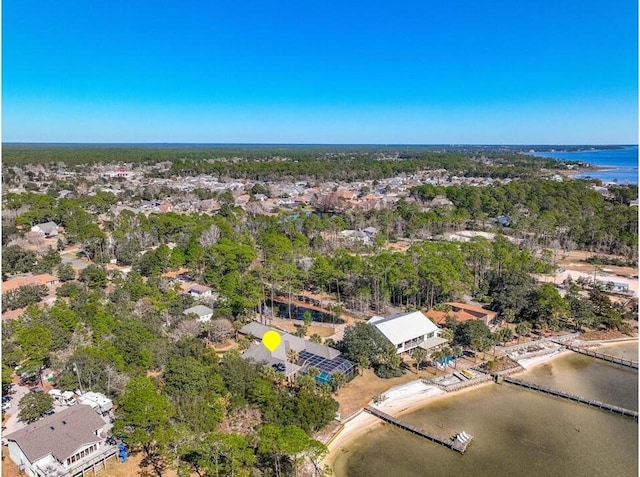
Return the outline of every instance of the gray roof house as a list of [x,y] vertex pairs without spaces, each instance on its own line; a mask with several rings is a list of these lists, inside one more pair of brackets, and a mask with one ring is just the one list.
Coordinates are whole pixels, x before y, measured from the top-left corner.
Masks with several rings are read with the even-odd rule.
[[[320,372],[316,379],[318,383],[331,384],[331,375],[339,371],[345,374],[349,380],[356,375],[356,368],[354,364],[341,356],[340,351],[314,342],[308,341],[285,332],[266,326],[254,321],[246,325],[239,330],[241,334],[254,337],[260,340],[267,331],[275,331],[281,335],[281,343],[275,350],[270,351],[259,341],[254,342],[243,354],[243,358],[253,360],[257,362],[265,362],[286,375],[287,379],[292,379],[298,374],[305,374],[309,368],[316,367]],[[291,354],[296,354],[293,360]]]
[[183,311],[184,316],[185,315],[193,314],[198,315],[197,321],[203,322],[208,321],[212,318],[213,313],[212,309],[206,306],[202,305],[197,305],[187,309]]
[[26,474],[32,477],[39,477],[47,475],[56,475],[65,476],[80,473],[98,459],[105,459],[115,454],[118,448],[106,444],[102,431],[107,424],[90,406],[79,404],[32,423],[23,428],[3,437],[8,444],[9,456]]
[[57,235],[58,231],[58,225],[54,222],[43,223],[34,225],[31,229],[32,232],[38,232],[43,233],[46,237],[53,236]]

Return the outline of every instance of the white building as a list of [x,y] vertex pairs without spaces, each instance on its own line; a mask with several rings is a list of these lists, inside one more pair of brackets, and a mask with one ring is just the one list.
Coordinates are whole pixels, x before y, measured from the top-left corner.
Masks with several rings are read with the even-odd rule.
[[213,315],[213,310],[207,306],[201,305],[197,305],[187,309],[183,311],[183,314],[186,315],[194,314],[198,316],[197,321],[202,322],[210,321]]
[[447,342],[447,340],[439,336],[441,329],[437,326],[426,316],[420,311],[397,314],[387,317],[375,316],[368,320],[368,324],[377,328],[394,346],[398,354],[405,352],[417,347],[429,350]]
[[104,395],[100,393],[90,391],[80,395],[79,400],[80,404],[85,404],[89,406],[94,409],[97,413],[101,414],[105,414],[109,412],[113,408],[113,404],[111,400]]

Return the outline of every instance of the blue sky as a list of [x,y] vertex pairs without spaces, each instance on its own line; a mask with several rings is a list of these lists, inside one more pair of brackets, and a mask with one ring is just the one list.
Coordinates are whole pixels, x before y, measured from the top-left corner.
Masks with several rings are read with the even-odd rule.
[[2,6],[2,137],[4,142],[172,142],[484,144],[593,144],[638,143],[638,16],[636,0],[438,1],[241,1],[60,1],[4,0]]

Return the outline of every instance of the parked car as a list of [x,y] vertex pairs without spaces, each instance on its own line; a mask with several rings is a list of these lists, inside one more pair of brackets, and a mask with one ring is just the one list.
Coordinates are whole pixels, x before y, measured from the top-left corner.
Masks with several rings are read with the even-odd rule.
[[3,412],[12,407],[10,402],[3,402],[2,405],[2,410]]

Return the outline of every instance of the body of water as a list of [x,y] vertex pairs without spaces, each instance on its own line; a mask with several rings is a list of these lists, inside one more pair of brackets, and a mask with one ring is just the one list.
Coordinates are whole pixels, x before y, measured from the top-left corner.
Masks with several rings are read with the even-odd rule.
[[541,157],[546,157],[574,161],[578,161],[601,167],[606,167],[607,170],[585,172],[574,176],[577,178],[592,177],[607,182],[617,182],[621,184],[638,184],[638,146],[628,146],[618,149],[591,150],[576,152],[535,152],[534,155]]
[[[394,476],[398,477],[466,475],[499,477],[504,476],[570,476],[589,475],[622,477],[638,475],[638,424],[631,419],[506,384],[494,384],[461,394],[437,400],[416,411],[402,416],[406,422],[444,436],[450,436],[463,430],[475,437],[464,456],[386,423],[355,439],[335,458],[334,469],[336,477]],[[572,353],[537,367],[516,377],[638,410],[638,372],[589,357]],[[637,360],[637,342],[617,345],[616,352]],[[605,348],[613,355],[613,348]]]

